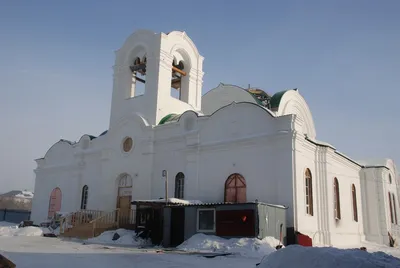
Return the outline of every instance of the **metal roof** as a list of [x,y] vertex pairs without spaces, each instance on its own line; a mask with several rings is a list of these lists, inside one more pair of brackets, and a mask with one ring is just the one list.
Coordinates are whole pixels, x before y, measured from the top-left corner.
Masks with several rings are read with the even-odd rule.
[[288,207],[281,205],[271,204],[260,202],[251,202],[241,203],[221,202],[216,202],[214,203],[210,203],[192,204],[188,204],[178,203],[174,204],[174,203],[167,205],[170,207],[204,207],[221,206],[240,205],[255,205],[259,204],[267,206],[275,207],[285,209],[289,208]]
[[178,203],[170,202],[166,205],[165,202],[151,201],[152,200],[147,201],[145,200],[141,201],[139,200],[137,201],[133,201],[130,203],[135,204],[146,204],[151,205],[149,204],[168,206],[169,207],[206,207],[219,206],[240,205],[251,205],[259,204],[267,206],[279,208],[284,209],[288,209],[288,207],[283,205],[272,204],[261,202],[256,201],[252,202],[241,203],[223,202],[219,202],[199,203]]

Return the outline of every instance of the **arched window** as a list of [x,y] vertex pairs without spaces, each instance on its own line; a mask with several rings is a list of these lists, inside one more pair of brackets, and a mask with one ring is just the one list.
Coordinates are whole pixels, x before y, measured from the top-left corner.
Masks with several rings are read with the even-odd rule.
[[187,94],[185,86],[185,81],[184,81],[187,74],[186,71],[187,71],[184,64],[183,60],[178,60],[175,56],[172,63],[171,84],[171,96],[182,101],[186,101],[187,97]]
[[312,176],[311,171],[307,168],[305,172],[305,182],[306,190],[305,188],[306,194],[306,213],[312,216],[313,216],[313,195]]
[[244,177],[239,174],[236,173],[229,176],[225,183],[225,199],[224,197],[225,202],[242,203],[246,202],[246,182],[244,178]]
[[334,215],[337,220],[341,219],[340,199],[340,195],[339,184],[337,178],[335,176],[334,181]]
[[130,69],[132,73],[132,80],[130,97],[134,97],[136,96],[143,95],[145,91],[145,84],[147,64],[147,59],[145,56],[141,61],[140,57],[136,57],[133,61],[131,67],[130,65]]
[[398,224],[397,213],[395,198],[394,194],[392,192],[392,199],[393,203],[392,201],[393,206],[394,222],[396,224]]
[[50,218],[54,217],[55,213],[60,211],[61,210],[62,194],[61,189],[57,187],[53,189],[50,195],[49,203],[48,216]]
[[88,194],[88,187],[86,184],[85,187],[84,185],[82,189],[81,204],[81,209],[85,209],[87,208]]
[[358,222],[358,216],[357,201],[356,192],[356,188],[354,184],[352,184],[352,198],[353,214],[353,220],[357,222]]
[[390,215],[391,223],[394,223],[393,211],[392,202],[391,194],[392,193],[388,192],[389,203]]
[[176,175],[175,180],[175,195],[174,193],[175,198],[182,199],[184,198],[184,179],[185,177],[183,173],[181,172],[180,172]]
[[391,185],[392,181],[392,178],[390,174],[389,175],[388,179],[389,177],[389,182]]

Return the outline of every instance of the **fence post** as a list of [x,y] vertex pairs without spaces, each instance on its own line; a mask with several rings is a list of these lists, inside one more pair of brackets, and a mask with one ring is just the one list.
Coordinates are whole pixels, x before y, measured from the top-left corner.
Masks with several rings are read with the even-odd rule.
[[5,208],[4,210],[3,221],[7,221],[6,220],[7,209]]
[[96,221],[95,219],[93,223],[92,221],[93,235],[92,233],[93,237],[95,237],[96,227]]
[[119,222],[120,218],[120,212],[119,207],[116,211],[117,219],[117,228],[121,227],[120,226]]

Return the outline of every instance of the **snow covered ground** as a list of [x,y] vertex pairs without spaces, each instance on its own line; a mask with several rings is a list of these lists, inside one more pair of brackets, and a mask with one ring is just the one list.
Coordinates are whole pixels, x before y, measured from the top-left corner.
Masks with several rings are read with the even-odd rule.
[[[382,267],[389,268],[400,267],[400,260],[389,255],[400,257],[400,249],[370,244],[364,244],[370,252],[383,251],[391,255],[380,252],[371,254],[357,249],[349,250],[343,250],[332,248],[307,248],[299,246],[289,246],[277,251],[273,248],[280,242],[273,238],[266,238],[262,240],[246,238],[238,239],[226,239],[200,234],[194,236],[179,246],[177,252],[160,251],[160,248],[137,248],[141,245],[146,245],[147,241],[134,238],[134,232],[121,229],[114,231],[109,231],[96,238],[85,241],[71,240],[65,240],[57,238],[45,238],[40,234],[48,231],[43,228],[33,227],[18,228],[13,224],[0,222],[0,253],[8,258],[16,264],[18,268],[45,267],[77,267],[94,267],[98,268],[109,267],[177,268],[198,267],[211,267],[220,268],[224,267],[241,268],[250,267],[255,268],[257,263],[262,262],[257,268],[277,268],[281,267],[292,268],[345,268],[361,267],[369,268]],[[213,258],[205,258],[199,254],[194,254],[193,252],[226,252],[233,255]],[[116,231],[121,237],[115,241],[111,240]]]
[[209,267],[254,267],[259,260],[250,258],[224,257],[219,257],[212,259],[185,254],[173,254],[157,253],[156,250],[150,250],[116,247],[107,247],[92,244],[84,245],[78,242],[64,241],[56,238],[34,237],[0,237],[0,254],[4,255],[15,263],[18,268],[47,267],[57,267],[61,268],[74,267],[78,268],[83,267],[109,268],[110,267],[166,268]]

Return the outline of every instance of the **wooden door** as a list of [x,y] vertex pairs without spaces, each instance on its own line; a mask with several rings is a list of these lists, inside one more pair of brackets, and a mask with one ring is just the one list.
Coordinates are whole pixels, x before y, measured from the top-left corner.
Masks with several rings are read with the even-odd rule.
[[131,224],[131,216],[132,212],[131,207],[131,196],[121,196],[119,197],[118,198],[119,218],[119,223],[120,227],[124,228],[128,228],[126,227]]
[[225,202],[240,203],[245,203],[246,201],[246,182],[244,178],[244,177],[239,174],[236,173],[229,176],[225,183]]

